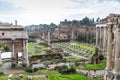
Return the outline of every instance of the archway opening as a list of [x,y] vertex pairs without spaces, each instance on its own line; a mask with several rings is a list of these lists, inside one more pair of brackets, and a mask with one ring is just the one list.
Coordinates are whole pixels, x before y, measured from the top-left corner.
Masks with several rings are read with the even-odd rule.
[[12,53],[9,45],[5,44],[2,44],[0,47],[0,64],[2,64],[2,62],[10,62],[12,57]]

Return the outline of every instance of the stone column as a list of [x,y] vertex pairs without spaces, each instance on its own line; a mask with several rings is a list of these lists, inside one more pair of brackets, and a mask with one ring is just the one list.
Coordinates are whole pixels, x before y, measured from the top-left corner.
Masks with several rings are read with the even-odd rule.
[[60,29],[58,27],[57,34],[57,38],[60,39]]
[[107,62],[104,76],[104,80],[110,80],[109,75],[109,71],[113,70],[112,69],[112,30],[111,26],[106,26],[108,27],[107,32],[107,41],[108,39],[107,44],[107,61],[105,62]]
[[116,27],[114,33],[113,45],[113,49],[112,60],[115,60],[115,56],[116,44],[117,32],[116,34],[117,30]]
[[105,27],[101,26],[100,33],[100,49],[102,53],[103,51],[103,44],[104,32],[104,28]]
[[45,39],[45,33],[42,33],[42,39]]
[[107,37],[107,29],[105,25],[104,29],[104,33],[103,40],[103,53],[105,57],[106,47],[107,43],[106,39]]
[[2,51],[0,51],[0,64],[2,64],[2,58],[1,57]]
[[98,50],[100,47],[100,26],[98,29]]
[[120,29],[119,27],[116,31],[116,44],[115,57],[115,67],[114,65],[115,69],[115,73],[114,71],[115,75],[115,79],[113,80],[120,80]]
[[12,41],[12,55],[11,53],[12,57],[12,67],[16,67],[17,63],[16,62],[15,49],[14,50],[15,47],[14,42],[15,44],[15,40],[13,38]]
[[29,64],[28,53],[28,44],[27,46],[28,40],[26,40],[25,43],[25,48],[26,52],[25,50],[26,54],[26,60],[28,66]]
[[71,38],[73,41],[74,37],[74,31],[72,30]]
[[108,38],[107,51],[107,69],[109,72],[112,68],[112,27],[110,26],[108,26]]
[[26,63],[24,64],[29,65],[28,55],[27,48],[27,40],[23,40],[23,63]]
[[101,51],[101,47],[102,41],[101,42],[102,36],[102,35],[101,31],[102,33],[101,29],[102,30],[100,26],[100,33],[99,37],[100,35],[99,43],[99,47]]
[[50,31],[48,31],[48,45],[50,45]]
[[99,28],[97,26],[96,31],[96,48],[98,48],[98,47],[99,41],[98,43],[99,39],[98,41],[99,37],[99,31],[98,30]]

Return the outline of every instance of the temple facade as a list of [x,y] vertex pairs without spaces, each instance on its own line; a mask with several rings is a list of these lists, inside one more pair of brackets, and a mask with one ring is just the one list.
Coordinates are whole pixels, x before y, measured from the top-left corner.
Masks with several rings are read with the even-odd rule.
[[15,21],[15,25],[7,23],[0,22],[0,46],[5,45],[7,45],[10,49],[9,53],[10,52],[12,52],[12,56],[11,54],[12,58],[11,59],[12,67],[16,67],[18,63],[18,52],[21,52],[22,54],[22,60],[24,65],[28,65],[29,63],[28,58],[27,47],[27,43],[28,37],[27,32],[25,28],[25,27],[18,25],[17,26],[17,21]]
[[96,47],[98,48],[98,52],[99,54],[103,54],[107,59],[107,62],[105,70],[104,80],[120,80],[120,14],[110,14],[110,15],[103,19],[99,22],[96,25]]

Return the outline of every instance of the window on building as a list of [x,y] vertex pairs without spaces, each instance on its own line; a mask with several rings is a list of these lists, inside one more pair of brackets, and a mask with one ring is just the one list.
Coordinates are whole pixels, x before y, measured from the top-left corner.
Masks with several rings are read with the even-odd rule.
[[2,36],[4,36],[4,33],[2,33]]

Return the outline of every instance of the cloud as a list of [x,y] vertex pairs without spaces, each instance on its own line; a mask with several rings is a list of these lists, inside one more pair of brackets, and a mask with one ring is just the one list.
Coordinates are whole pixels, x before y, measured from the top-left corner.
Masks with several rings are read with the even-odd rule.
[[[118,0],[0,0],[0,18],[3,20],[9,21],[9,19],[15,19],[19,20],[21,24],[25,25],[28,24],[32,24],[49,23],[53,22],[55,23],[59,23],[60,20],[68,19],[70,20],[77,19],[79,20],[84,17],[87,16],[92,18],[93,17],[98,18],[96,17],[100,17],[102,18],[106,16],[111,13],[120,13],[120,7],[119,9],[120,1]],[[6,14],[1,14],[1,12],[5,13]],[[13,12],[15,14],[12,14]],[[10,12],[11,14],[9,14]]]
[[23,9],[20,7],[16,7],[11,3],[5,0],[0,0],[0,14],[17,14],[15,13],[20,14]]
[[88,13],[84,12],[84,14],[80,14],[80,15],[84,15],[85,17],[85,15],[91,17],[102,17],[102,18],[106,16],[111,13],[120,13],[120,7],[119,9],[120,1],[118,0],[70,0],[76,3],[78,4],[74,7],[72,7],[76,9],[77,8],[79,10],[83,9],[87,10],[88,8],[89,12],[90,12],[92,13]]

